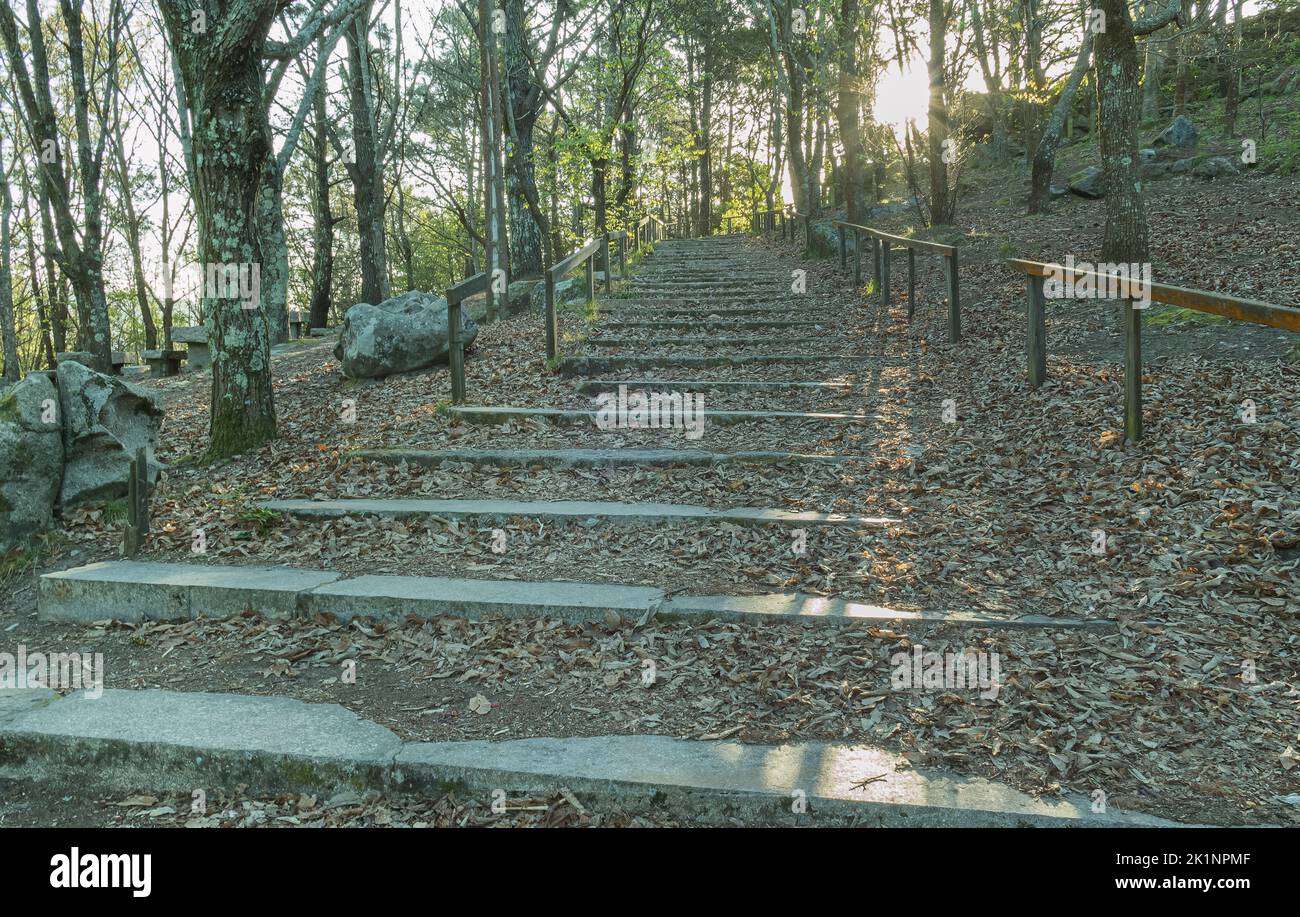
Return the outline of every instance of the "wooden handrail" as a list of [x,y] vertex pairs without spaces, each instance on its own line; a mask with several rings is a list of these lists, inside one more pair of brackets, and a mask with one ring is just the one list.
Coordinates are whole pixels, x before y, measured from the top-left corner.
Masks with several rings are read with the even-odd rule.
[[564,278],[583,262],[587,261],[587,298],[589,302],[595,297],[594,260],[595,253],[600,250],[604,239],[594,237],[575,252],[549,268],[544,273],[546,350],[548,359],[553,359],[557,356],[559,335],[558,322],[558,313],[555,300],[555,289],[557,281]]
[[[1252,299],[1152,282],[1150,286],[1150,301],[1187,308],[1234,319],[1300,333],[1300,308],[1272,304]],[[1106,273],[1069,268],[1059,264],[1036,262],[1023,259],[1008,259],[1007,264],[1012,268],[1032,276],[1043,277],[1056,275],[1073,280],[1086,277],[1093,283],[1127,283],[1122,279]]]
[[547,270],[547,274],[553,282],[562,279],[574,270],[576,266],[594,254],[599,248],[600,244],[599,239],[593,238],[587,242],[578,250]]
[[958,250],[956,246],[905,237],[888,233],[869,227],[844,221],[832,220],[834,226],[857,231],[868,235],[880,241],[911,249],[931,252],[945,256],[949,256]]
[[1056,277],[1073,282],[1086,277],[1096,290],[1113,291],[1130,300],[1142,297],[1143,305],[1134,304],[1126,310],[1124,326],[1125,352],[1124,362],[1125,418],[1125,438],[1136,443],[1143,436],[1141,317],[1147,301],[1178,306],[1243,321],[1300,332],[1300,309],[1206,291],[1130,279],[1113,274],[1021,259],[1008,259],[1008,265],[1027,276],[1027,376],[1031,390],[1040,387],[1047,377],[1046,303],[1045,278]]

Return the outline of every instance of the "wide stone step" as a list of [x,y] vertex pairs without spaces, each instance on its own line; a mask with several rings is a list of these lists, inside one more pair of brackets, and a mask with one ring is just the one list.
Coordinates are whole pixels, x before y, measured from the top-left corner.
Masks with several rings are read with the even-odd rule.
[[747,320],[717,319],[684,317],[677,320],[624,320],[605,323],[600,326],[601,330],[607,332],[618,332],[633,329],[709,329],[721,331],[734,330],[752,330],[785,327],[797,328],[823,326],[829,323],[824,320],[793,320],[787,319]]
[[698,369],[757,366],[784,364],[855,364],[864,366],[880,360],[871,354],[797,354],[785,353],[696,355],[686,354],[662,353],[640,355],[622,354],[564,356],[556,366],[561,375],[594,376],[614,371],[663,369],[667,368]]
[[669,336],[650,338],[632,338],[593,336],[586,339],[583,343],[594,346],[632,348],[687,346],[698,346],[722,349],[761,346],[789,346],[805,344],[821,344],[829,341],[827,336],[780,337],[772,336],[743,338],[710,336]]
[[[275,619],[325,613],[344,619],[367,617],[401,621],[408,617],[431,618],[446,615],[473,620],[488,616],[553,617],[572,622],[603,621],[610,610],[634,619],[722,620],[753,623],[793,621],[826,626],[892,623],[922,628],[949,625],[1000,628],[1115,628],[1112,621],[962,611],[895,609],[849,599],[790,593],[754,595],[670,595],[657,587],[608,583],[506,580],[369,574],[345,579],[333,572],[257,567],[126,561],[108,561],[41,576],[38,589],[38,614],[41,619],[87,623],[99,621],[189,620],[197,617],[228,618],[251,612]],[[270,570],[281,574],[274,582],[266,574]]]
[[274,566],[215,566],[137,561],[107,561],[43,575],[38,586],[40,617],[49,620],[69,620],[89,622],[104,619],[134,622],[149,620],[188,620],[200,615],[208,617],[233,617],[251,609],[270,618],[287,618],[299,613],[298,599],[308,590],[339,579],[338,573]]
[[396,518],[428,517],[451,518],[476,518],[501,521],[515,518],[599,520],[612,523],[651,525],[680,521],[698,521],[744,525],[769,523],[798,526],[859,526],[878,527],[901,522],[896,518],[749,507],[716,509],[697,505],[657,503],[632,503],[601,501],[538,501],[516,500],[344,498],[331,500],[307,500],[301,499],[261,501],[259,507],[300,517],[337,518],[355,515],[374,515]]
[[[624,301],[612,300],[598,303],[596,309],[597,314],[618,316],[622,318],[657,318],[661,320],[665,317],[705,318],[715,315],[722,319],[750,316],[780,316],[784,319],[808,314],[802,307],[791,307],[788,303],[774,301],[771,305],[760,304],[720,308],[708,306],[685,306],[629,300]],[[816,315],[816,319],[823,322],[836,320],[836,314],[819,311]]]
[[[490,425],[498,425],[514,421],[541,420],[557,424],[568,424],[590,422],[594,424],[600,411],[592,409],[506,407],[453,405],[446,409],[447,413],[471,423]],[[725,425],[737,423],[773,420],[778,421],[814,421],[826,423],[865,423],[877,420],[876,415],[812,412],[737,410],[706,410],[699,412],[706,423]],[[618,431],[623,432],[624,428],[619,426]]]
[[634,467],[705,466],[719,464],[750,464],[761,465],[839,463],[859,460],[854,456],[813,454],[776,451],[717,452],[668,449],[489,449],[485,450],[465,449],[427,450],[407,448],[355,450],[348,457],[377,462],[431,467],[449,463],[464,463],[479,467],[605,468]]
[[954,611],[925,611],[888,608],[850,600],[791,593],[737,596],[723,595],[668,595],[657,587],[601,583],[555,581],[543,582],[414,576],[366,575],[327,584],[304,595],[303,601],[311,613],[329,613],[343,620],[361,616],[403,621],[408,615],[426,619],[446,615],[474,620],[489,616],[527,617],[546,616],[574,622],[603,621],[610,610],[634,620],[651,618],[765,623],[789,621],[831,626],[855,623],[904,623],[922,628],[949,625],[1003,628],[1112,628],[1112,622]]
[[[291,697],[106,689],[90,703],[86,692],[27,706],[0,727],[0,774],[123,792],[141,788],[188,793],[195,786],[259,796],[280,793],[398,791],[456,795],[486,804],[499,799],[498,790],[517,796],[550,795],[562,789],[589,805],[663,816],[697,825],[772,824],[953,826],[1169,826],[1171,822],[1110,807],[1099,815],[1082,794],[1037,799],[1002,784],[912,765],[898,753],[863,744],[813,742],[773,746],[714,740],[694,741],[656,735],[527,738],[502,741],[404,742],[387,728],[335,704],[307,703]],[[791,814],[795,798],[807,803],[803,814]]]
[[597,393],[617,390],[624,387],[628,390],[683,391],[717,390],[741,392],[796,389],[817,392],[829,392],[846,391],[853,387],[853,383],[797,380],[679,380],[653,379],[624,379],[620,380],[591,380],[578,383],[577,390],[581,393]]

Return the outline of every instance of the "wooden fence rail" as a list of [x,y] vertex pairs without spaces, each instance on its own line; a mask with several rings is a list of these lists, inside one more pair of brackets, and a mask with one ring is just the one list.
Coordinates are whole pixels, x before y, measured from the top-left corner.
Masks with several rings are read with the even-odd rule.
[[[1138,299],[1148,292],[1150,302],[1158,302],[1300,333],[1300,308],[1276,305],[1250,299],[1157,283],[1146,283],[1109,274],[1020,259],[1008,259],[1008,265],[1027,276],[1027,345],[1028,383],[1035,390],[1045,381],[1047,350],[1045,313],[1046,303],[1045,281],[1049,276],[1073,284],[1084,278],[1095,289],[1114,291],[1126,299]],[[1125,319],[1125,437],[1130,441],[1141,440],[1143,433],[1141,374],[1141,316],[1145,306],[1134,305],[1127,309]]]
[[904,237],[884,232],[867,226],[837,220],[833,222],[838,234],[841,268],[847,271],[847,234],[852,232],[854,240],[854,283],[861,284],[861,237],[871,238],[875,287],[879,291],[881,306],[887,309],[891,290],[891,248],[895,246],[905,248],[908,254],[908,319],[912,318],[915,312],[916,290],[916,252],[921,252],[941,255],[945,260],[948,292],[948,335],[950,343],[959,343],[961,336],[960,293],[959,282],[959,251],[956,246]]

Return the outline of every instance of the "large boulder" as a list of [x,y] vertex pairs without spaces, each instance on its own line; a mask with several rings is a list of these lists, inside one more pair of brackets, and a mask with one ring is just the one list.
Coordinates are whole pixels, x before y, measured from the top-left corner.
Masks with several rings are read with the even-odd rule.
[[1070,191],[1082,197],[1094,199],[1103,197],[1105,192],[1104,182],[1102,170],[1095,166],[1089,166],[1072,176],[1068,186]]
[[163,415],[154,393],[117,377],[101,374],[76,362],[65,362],[58,365],[57,376],[59,400],[62,416],[65,465],[60,493],[60,503],[64,508],[115,499],[127,495],[130,462],[139,448],[145,449],[150,485],[155,482],[161,467],[154,457]]
[[59,492],[63,471],[64,452],[60,420],[59,394],[54,382],[44,373],[33,373],[14,385],[0,391],[0,547],[11,547],[33,533],[52,527],[54,508]]
[[1162,145],[1166,145],[1187,150],[1195,148],[1199,139],[1199,131],[1191,121],[1183,115],[1178,115],[1174,120],[1163,132],[1153,139],[1150,145],[1152,148]]
[[[349,378],[374,378],[423,368],[447,360],[448,342],[447,303],[445,299],[418,291],[410,291],[375,305],[363,303],[352,306],[347,312],[334,354],[341,362],[343,371]],[[466,348],[477,338],[478,326],[463,308],[461,337]]]
[[1204,159],[1191,168],[1191,174],[1199,178],[1210,179],[1237,175],[1239,170],[1235,161],[1229,157],[1221,156],[1215,156]]

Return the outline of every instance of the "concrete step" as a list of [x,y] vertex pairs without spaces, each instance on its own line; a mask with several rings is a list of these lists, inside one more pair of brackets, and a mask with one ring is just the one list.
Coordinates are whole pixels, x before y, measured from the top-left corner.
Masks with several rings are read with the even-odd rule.
[[[447,413],[471,423],[490,425],[498,425],[514,421],[541,420],[556,424],[569,424],[589,422],[594,425],[600,411],[593,409],[543,408],[451,405],[446,409]],[[706,410],[701,412],[705,422],[722,425],[769,420],[782,421],[816,421],[826,423],[865,423],[877,420],[876,415],[811,412],[738,410]]]
[[615,332],[633,329],[660,329],[705,328],[722,331],[729,330],[752,330],[784,327],[799,328],[823,326],[831,323],[825,320],[795,320],[774,318],[768,320],[718,319],[684,317],[677,320],[622,320],[603,323],[598,327],[605,332]]
[[300,613],[299,599],[307,590],[339,579],[338,573],[273,566],[216,566],[138,561],[107,561],[42,575],[38,588],[38,603],[41,619],[90,622],[105,619],[133,622],[152,620],[188,620],[200,615],[213,618],[234,617],[251,608],[269,618],[288,618]]
[[864,369],[880,359],[870,354],[849,354],[839,355],[778,353],[693,355],[665,353],[644,355],[624,354],[564,356],[560,359],[557,368],[564,375],[593,376],[611,372],[628,370],[637,371],[671,368],[696,370],[700,369],[757,366],[783,364],[856,364]]
[[429,467],[450,463],[464,463],[480,467],[595,468],[697,466],[724,464],[747,464],[762,465],[840,463],[857,460],[855,456],[797,453],[774,451],[716,452],[681,449],[518,449],[480,450],[466,449],[428,450],[407,448],[363,449],[349,453],[348,457],[391,464],[407,463],[411,465]]
[[[501,790],[517,796],[550,795],[562,788],[588,804],[663,815],[697,825],[774,824],[952,826],[1171,826],[1168,821],[1111,807],[1097,815],[1083,795],[1036,798],[991,781],[910,765],[901,754],[865,744],[811,742],[774,746],[725,741],[692,741],[657,735],[528,738],[504,741],[404,742],[390,730],[335,704],[306,703],[291,697],[107,689],[91,703],[84,693],[30,707],[0,726],[0,776],[43,779],[121,793],[145,788],[188,794],[195,786],[226,793],[241,787],[251,795],[382,791],[448,792],[490,804]],[[805,803],[802,814],[793,814],[795,800]]]
[[589,346],[628,348],[685,347],[692,346],[722,349],[752,347],[773,347],[835,343],[834,339],[827,336],[784,337],[772,336],[741,338],[702,335],[698,336],[670,336],[650,338],[631,338],[596,336],[588,337],[583,343]]
[[683,391],[718,390],[743,392],[793,389],[831,393],[850,390],[854,384],[847,382],[830,382],[795,380],[750,381],[736,380],[674,380],[652,379],[630,379],[626,380],[590,380],[579,383],[576,390],[582,393],[596,393],[608,391],[617,391],[621,386],[629,390]]
[[717,509],[697,505],[656,503],[631,503],[600,501],[565,501],[343,498],[331,500],[276,500],[259,502],[258,507],[299,517],[336,518],[362,514],[397,518],[428,517],[451,518],[475,518],[500,521],[516,518],[597,520],[632,525],[653,525],[681,521],[721,522],[742,525],[770,523],[797,526],[845,526],[878,527],[900,523],[897,518],[749,507]]
[[602,621],[610,609],[636,621],[652,617],[767,623],[785,621],[830,626],[891,623],[920,629],[945,625],[1000,628],[1113,629],[1115,623],[1102,619],[1072,619],[979,612],[894,609],[848,599],[791,593],[756,595],[669,595],[657,587],[604,583],[479,579],[416,576],[368,575],[346,578],[331,572],[271,568],[282,575],[274,582],[262,573],[269,568],[109,560],[40,577],[38,589],[38,615],[43,620],[89,623],[100,621],[190,620],[196,617],[227,618],[253,612],[273,619],[327,613],[342,619],[368,617],[398,620],[448,615],[472,620],[495,615],[526,617],[548,616],[574,622]]

